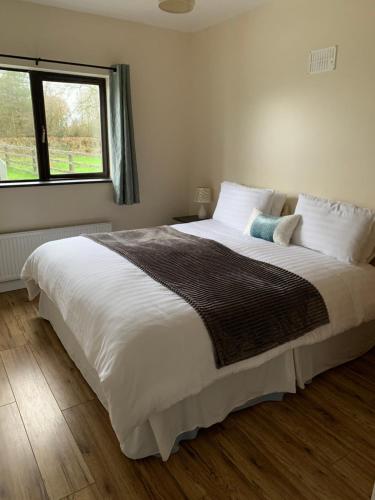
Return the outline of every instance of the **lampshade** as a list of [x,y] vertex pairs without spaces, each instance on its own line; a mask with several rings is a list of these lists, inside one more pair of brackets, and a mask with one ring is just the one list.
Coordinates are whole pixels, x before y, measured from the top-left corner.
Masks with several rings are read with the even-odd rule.
[[169,13],[187,13],[192,11],[195,5],[195,0],[159,0],[159,7],[160,9]]
[[210,203],[211,201],[211,189],[207,187],[197,187],[195,192],[195,196],[194,201],[197,203]]

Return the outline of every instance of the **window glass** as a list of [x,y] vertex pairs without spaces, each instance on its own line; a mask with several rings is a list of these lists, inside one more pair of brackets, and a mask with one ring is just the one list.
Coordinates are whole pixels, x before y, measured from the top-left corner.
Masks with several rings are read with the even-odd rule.
[[18,71],[0,69],[0,181],[38,180],[39,176],[34,125],[33,111],[29,73]]
[[103,172],[102,152],[99,87],[96,85],[49,81],[43,81],[43,87],[49,152],[50,174],[56,176],[70,174],[84,174]]

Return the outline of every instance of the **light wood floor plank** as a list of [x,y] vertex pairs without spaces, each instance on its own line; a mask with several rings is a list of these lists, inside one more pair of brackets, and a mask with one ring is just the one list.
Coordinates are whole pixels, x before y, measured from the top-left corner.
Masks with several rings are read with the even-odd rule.
[[370,499],[375,480],[375,469],[374,465],[361,456],[355,453],[352,453],[332,465],[332,468],[338,476],[342,477],[346,484],[348,483],[364,498]]
[[61,343],[49,323],[38,316],[35,304],[28,301],[25,289],[21,290],[14,294],[5,294],[5,298],[8,304],[7,315],[9,317],[13,316],[13,321],[20,325],[26,340],[30,346],[59,405],[60,409],[65,409],[83,402],[91,400],[95,397],[93,392],[85,381],[77,368],[67,354]]
[[4,304],[8,311],[10,311],[12,315],[16,320],[19,324],[22,331],[21,321],[24,317],[28,317],[32,310],[33,315],[38,314],[37,300],[29,301],[28,296],[26,289],[22,289],[16,291],[0,294],[0,303]]
[[[175,478],[170,472],[170,462],[167,464],[163,463],[158,457],[150,457],[143,460],[138,460],[134,465],[138,474],[142,479],[143,485],[148,492],[150,498],[160,499],[172,498],[175,500],[192,500],[195,498],[203,498],[202,494],[199,496],[187,495],[185,489],[181,483],[182,481],[182,477]],[[160,477],[162,477],[163,481],[160,481]]]
[[[207,499],[213,497],[208,493],[213,489],[211,486],[211,478],[207,477],[204,477],[204,474],[195,472],[198,464],[191,461],[190,456],[186,453],[185,444],[181,444],[180,448],[177,454],[173,454],[165,465],[170,473],[178,483],[185,495],[190,500],[196,500]],[[148,467],[148,458],[145,464],[145,466]],[[218,488],[216,488],[217,493]]]
[[0,407],[11,403],[14,402],[14,396],[9,383],[8,378],[2,361],[0,358]]
[[64,349],[48,322],[39,318],[35,318],[27,321],[25,329],[25,335],[40,367],[48,383],[59,406],[62,410],[93,399],[96,397]]
[[[327,398],[327,393],[316,379],[317,390],[312,385],[299,393],[295,403],[291,399],[287,399],[291,408],[295,407],[298,410],[307,418],[313,421],[324,434],[322,435],[333,435],[343,442],[353,451],[360,454],[375,463],[375,444],[374,435],[370,428],[366,425],[361,425],[344,412],[345,403],[341,399],[340,394],[330,392],[330,397]],[[358,410],[357,416],[361,414],[361,410]],[[356,407],[354,404],[353,410],[354,412]]]
[[68,496],[63,500],[101,500],[104,498],[103,497],[100,493],[96,485],[94,484],[80,491]]
[[29,442],[16,404],[14,403],[6,406],[0,407],[0,498],[4,500],[29,500],[48,499],[43,481],[38,468]]
[[98,401],[93,401],[65,410],[63,413],[75,438],[87,464],[91,471],[97,486],[103,498],[121,499],[126,498],[137,499],[146,499],[150,498],[149,494],[143,483],[142,478],[137,474],[136,463],[129,460],[122,454],[105,410]]
[[237,498],[241,499],[250,498],[256,500],[267,500],[266,490],[259,486],[253,477],[245,476],[241,470],[227,457],[219,443],[208,436],[212,433],[208,432],[207,440],[204,430],[201,434],[199,443],[187,441],[183,446],[184,453],[176,457],[177,460],[182,460],[186,462],[191,470],[196,482],[207,491],[208,498]]
[[300,414],[293,409],[293,400],[290,406],[281,402],[278,406],[267,403],[261,404],[257,409],[257,413],[267,419],[274,419],[278,427],[287,433],[293,428],[293,433],[304,446],[309,453],[314,456],[315,460],[323,466],[328,466],[347,455],[352,450],[334,436],[326,435],[324,440],[321,439],[321,433],[312,422],[301,418]]
[[369,384],[373,389],[375,393],[375,381],[373,375],[375,368],[375,362],[370,358],[369,354],[364,356],[345,365],[345,374],[348,370],[350,374],[355,374],[357,378],[360,376],[362,382],[364,379],[365,384]]
[[312,500],[316,498],[308,489],[291,475],[288,467],[280,461],[274,460],[258,446],[248,440],[244,434],[235,424],[230,428],[230,432],[221,425],[215,427],[216,432],[213,436],[218,443],[225,454],[243,473],[247,477],[251,478],[265,493],[267,498],[278,499],[282,499],[290,497],[302,500],[307,499]]
[[26,343],[22,322],[16,318],[10,305],[7,294],[0,294],[0,351],[23,345]]
[[309,448],[293,433],[293,428],[286,431],[279,427],[273,418],[268,418],[255,407],[249,416],[253,426],[249,426],[242,418],[239,422],[239,428],[256,447],[262,447],[268,454],[288,468],[295,481],[302,480],[306,491],[311,496],[315,496],[318,498],[328,498],[331,500],[353,500],[356,496],[356,492],[348,486],[343,489],[342,482],[336,475],[329,471],[317,461],[316,457],[313,450]]
[[59,499],[83,488],[94,481],[71,434],[63,416],[30,350],[25,347],[14,349],[2,352],[3,361],[28,435],[41,473],[46,485],[48,493],[51,499]]
[[332,403],[333,408],[336,408],[346,415],[360,426],[366,428],[371,429],[375,436],[375,404],[371,403],[369,396],[366,399],[365,388],[358,386],[354,388],[349,379],[346,382],[340,379],[334,380],[325,378],[319,380],[319,386],[315,387],[311,387],[311,393],[313,389],[316,397],[317,391],[324,402],[327,400]]

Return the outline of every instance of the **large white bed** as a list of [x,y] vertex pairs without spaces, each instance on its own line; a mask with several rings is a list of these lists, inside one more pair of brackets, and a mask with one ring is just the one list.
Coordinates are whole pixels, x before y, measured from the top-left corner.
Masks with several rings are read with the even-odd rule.
[[47,243],[35,251],[26,263],[23,273],[31,298],[41,292],[40,314],[51,322],[70,355],[107,409],[123,452],[130,458],[139,458],[158,453],[164,460],[168,459],[178,435],[219,422],[231,411],[247,402],[271,394],[277,399],[280,393],[295,392],[297,382],[301,387],[316,374],[362,354],[375,345],[375,307],[375,268],[367,264],[352,265],[299,246],[284,247],[246,236],[214,219],[194,223],[174,226],[177,230],[218,241],[239,253],[289,270],[311,282],[321,293],[329,313],[330,323],[299,338],[262,354],[220,369],[216,369],[211,341],[201,318],[187,302],[155,281],[123,257],[85,237],[79,237]]

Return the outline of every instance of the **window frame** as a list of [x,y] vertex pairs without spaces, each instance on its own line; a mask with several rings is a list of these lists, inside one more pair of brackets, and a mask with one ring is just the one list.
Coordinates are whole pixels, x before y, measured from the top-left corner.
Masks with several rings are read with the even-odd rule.
[[[34,179],[16,180],[9,179],[5,180],[0,180],[0,187],[23,185],[73,184],[82,182],[101,181],[110,181],[108,133],[107,92],[106,90],[107,84],[106,78],[69,73],[63,73],[16,68],[4,67],[0,66],[0,70],[21,72],[29,74],[34,126],[35,143],[37,158],[38,178]],[[72,173],[55,175],[51,174],[51,168],[49,160],[49,152],[48,135],[43,86],[43,81],[90,84],[98,86],[99,94],[100,115],[102,170],[101,172],[88,173]]]

